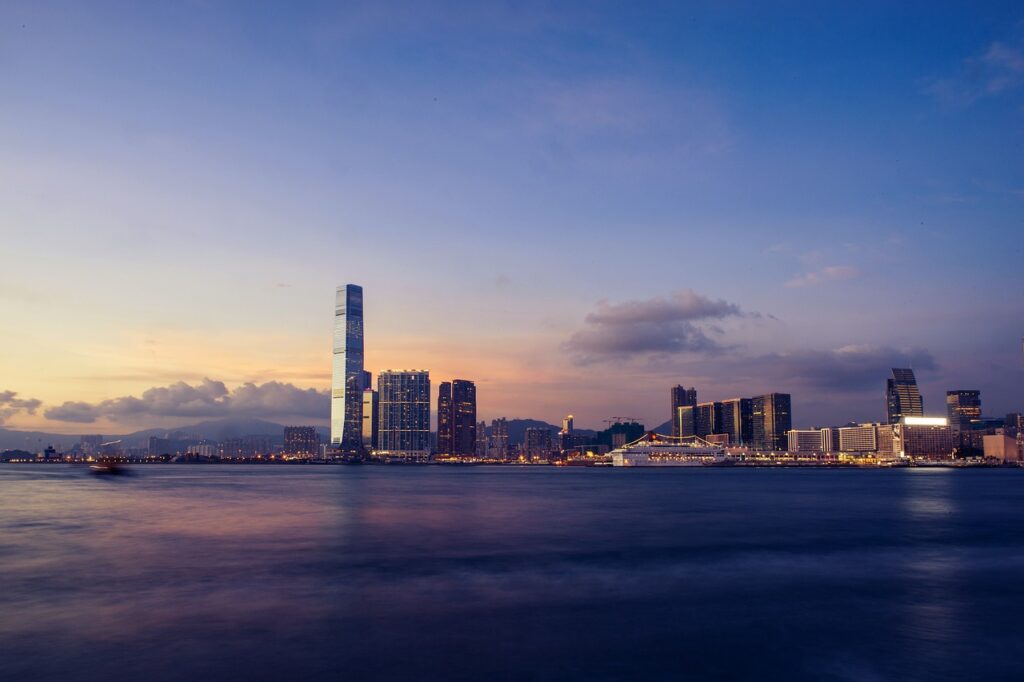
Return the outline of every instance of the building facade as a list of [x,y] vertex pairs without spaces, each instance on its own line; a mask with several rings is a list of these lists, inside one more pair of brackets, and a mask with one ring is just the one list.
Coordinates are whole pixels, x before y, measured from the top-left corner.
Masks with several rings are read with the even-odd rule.
[[903,417],[923,417],[923,401],[921,397],[913,370],[905,368],[892,368],[893,377],[887,380],[886,396],[887,408],[887,420],[889,424],[898,424]]
[[318,453],[320,442],[320,438],[315,427],[311,426],[286,426],[283,433],[284,443],[284,452],[287,454],[312,456]]
[[722,403],[716,402],[706,402],[697,404],[695,412],[695,431],[697,436],[705,438],[709,435],[721,433],[722,423]]
[[333,344],[331,404],[331,443],[344,451],[359,451],[362,445],[362,413],[364,381],[363,296],[362,288],[357,285],[349,284],[336,289]]
[[439,386],[437,409],[438,427],[438,444],[437,453],[442,454],[468,457],[476,454],[477,427],[476,418],[476,393],[475,384],[471,381],[457,379],[451,382],[442,382]]
[[695,387],[688,389],[681,385],[678,385],[671,388],[671,419],[670,419],[673,436],[683,435],[678,432],[679,423],[678,420],[678,411],[680,407],[685,406],[697,407],[697,391]]
[[365,388],[362,395],[363,400],[362,415],[362,428],[361,432],[363,447],[368,450],[372,450],[377,449],[378,445],[379,421],[379,393],[371,388]]
[[786,450],[788,446],[787,433],[792,427],[791,404],[791,398],[789,394],[779,393],[771,393],[752,398],[752,447],[759,450]]
[[878,433],[876,424],[860,424],[856,426],[839,427],[838,432],[838,447],[840,452],[848,453],[863,452],[874,452],[878,450]]
[[677,410],[677,417],[674,431],[674,435],[682,437],[697,436],[696,427],[696,406],[686,405],[682,405]]
[[748,398],[735,398],[721,402],[721,423],[720,432],[729,435],[729,441],[731,445],[742,446],[751,444],[752,438],[752,400]]
[[404,456],[423,457],[430,453],[430,385],[429,372],[420,370],[397,371],[387,370],[378,375],[378,451]]
[[788,443],[788,451],[792,453],[829,453],[833,451],[833,432],[830,428],[804,430],[792,429],[787,433]]
[[527,460],[532,461],[543,461],[549,459],[553,453],[552,430],[540,427],[530,427],[525,430],[523,451]]
[[971,425],[971,421],[981,419],[982,412],[981,407],[980,390],[955,390],[946,392],[947,411],[947,416],[950,428],[955,432],[969,430]]

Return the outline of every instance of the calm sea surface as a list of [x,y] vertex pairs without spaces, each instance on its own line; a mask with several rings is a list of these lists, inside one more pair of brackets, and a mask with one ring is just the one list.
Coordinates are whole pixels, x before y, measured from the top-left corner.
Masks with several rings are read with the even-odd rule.
[[1,465],[0,470],[0,680],[610,680],[615,679],[1024,680],[1024,470],[928,470],[604,469],[407,467],[138,466],[134,476],[103,481],[75,467]]

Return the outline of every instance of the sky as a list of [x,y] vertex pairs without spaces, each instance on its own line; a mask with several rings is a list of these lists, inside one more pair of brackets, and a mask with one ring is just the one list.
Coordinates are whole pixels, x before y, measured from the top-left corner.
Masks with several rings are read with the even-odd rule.
[[702,401],[779,391],[792,393],[795,427],[883,419],[885,379],[894,365],[915,368],[929,414],[943,414],[945,390],[979,388],[987,415],[1024,410],[1024,8],[1014,2],[379,3],[196,2],[3,2],[0,18],[0,427],[70,433],[119,433],[235,415],[298,423],[327,423],[334,288],[349,281],[365,288],[366,369],[429,369],[433,383],[461,377],[477,381],[480,419],[531,417],[555,422],[570,412],[580,427],[599,428],[612,417],[637,417],[652,427],[669,418],[669,387],[694,384]]

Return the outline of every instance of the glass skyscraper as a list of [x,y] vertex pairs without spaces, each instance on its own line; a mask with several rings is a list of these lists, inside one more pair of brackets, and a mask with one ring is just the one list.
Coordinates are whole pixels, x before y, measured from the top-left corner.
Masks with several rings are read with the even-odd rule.
[[363,294],[361,286],[349,284],[336,289],[336,293],[332,372],[331,411],[331,443],[346,451],[358,451],[362,444],[362,424],[364,377],[364,349]]
[[892,368],[893,377],[887,380],[887,420],[889,424],[898,424],[903,417],[923,417],[923,401],[912,369],[898,368]]

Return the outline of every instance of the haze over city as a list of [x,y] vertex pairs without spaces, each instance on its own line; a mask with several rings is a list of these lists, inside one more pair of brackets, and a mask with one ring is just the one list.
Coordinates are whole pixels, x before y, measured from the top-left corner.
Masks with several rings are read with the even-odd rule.
[[201,3],[87,6],[14,2],[0,7],[3,155],[0,159],[0,220],[5,256],[0,274],[0,427],[70,433],[115,433],[231,415],[327,424],[334,286],[357,281],[365,289],[366,369],[426,368],[438,379],[461,377],[476,381],[481,420],[504,416],[557,420],[569,412],[586,428],[614,415],[636,416],[652,427],[668,419],[668,387],[694,384],[708,401],[775,391],[791,393],[795,426],[882,419],[885,381],[892,367],[914,368],[928,413],[943,415],[945,390],[980,389],[986,413],[997,415],[1022,408],[1024,141],[1024,26],[1016,3],[795,6],[769,11],[756,4],[495,6],[308,4],[300,12]]

